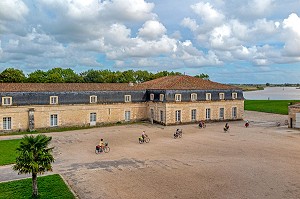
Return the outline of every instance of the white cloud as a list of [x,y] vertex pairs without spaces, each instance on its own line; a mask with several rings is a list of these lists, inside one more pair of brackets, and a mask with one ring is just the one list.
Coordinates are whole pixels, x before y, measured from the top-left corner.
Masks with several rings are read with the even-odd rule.
[[296,57],[300,58],[300,19],[297,14],[293,13],[291,14],[290,14],[288,18],[283,20],[283,27],[285,35],[285,39],[284,54],[288,56]]
[[198,3],[191,6],[191,7],[194,12],[200,16],[204,23],[211,24],[220,24],[223,20],[225,17],[222,13],[215,9],[213,7],[209,2],[205,3],[201,2]]
[[166,33],[166,29],[160,22],[152,20],[149,20],[144,23],[142,28],[139,29],[138,36],[146,39],[150,39],[151,40],[156,39],[160,37]]
[[196,21],[194,20],[196,19],[192,19],[187,17],[188,18],[184,18],[181,23],[181,25],[188,28],[192,31],[196,31],[198,28],[199,27]]
[[22,0],[1,0],[0,3],[0,21],[17,21],[21,20],[28,14],[29,10]]

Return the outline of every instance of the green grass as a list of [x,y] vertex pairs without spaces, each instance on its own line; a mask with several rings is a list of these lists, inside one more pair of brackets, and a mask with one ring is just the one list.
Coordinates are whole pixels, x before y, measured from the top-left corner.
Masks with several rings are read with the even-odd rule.
[[0,165],[5,165],[15,163],[16,157],[16,148],[19,146],[21,139],[16,139],[12,140],[4,140],[0,141]]
[[245,110],[256,111],[262,112],[273,113],[279,114],[288,115],[288,106],[295,103],[296,102],[300,102],[299,100],[245,100],[244,107]]
[[[56,175],[53,175],[38,177],[38,187],[39,199],[51,199],[56,198],[71,199],[75,198],[74,196],[62,179],[58,174],[54,174]],[[27,179],[19,180],[15,181],[7,182],[0,183],[0,199],[30,199],[32,194],[32,183],[31,178]]]

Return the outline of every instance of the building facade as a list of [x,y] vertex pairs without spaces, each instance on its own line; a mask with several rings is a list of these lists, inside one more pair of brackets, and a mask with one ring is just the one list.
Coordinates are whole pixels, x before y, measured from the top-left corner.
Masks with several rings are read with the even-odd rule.
[[86,83],[34,83],[4,83],[0,84],[0,98],[1,102],[0,111],[0,131],[7,131],[30,130],[45,128],[52,128],[72,126],[96,126],[109,123],[126,122],[131,122],[148,120],[165,125],[170,125],[186,123],[191,123],[203,120],[217,121],[222,120],[238,120],[243,118],[244,106],[244,100],[242,90],[235,87],[193,77],[184,75],[185,76],[169,76],[160,78],[139,84],[107,83],[92,84]]
[[288,108],[288,127],[291,128],[300,128],[300,104],[293,104],[295,105],[290,105]]

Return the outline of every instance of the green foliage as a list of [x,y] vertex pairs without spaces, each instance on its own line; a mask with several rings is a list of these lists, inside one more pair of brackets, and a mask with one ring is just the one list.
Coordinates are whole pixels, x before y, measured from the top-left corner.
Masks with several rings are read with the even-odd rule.
[[52,171],[52,167],[51,163],[55,161],[51,153],[53,149],[54,148],[47,148],[50,143],[52,139],[52,137],[48,137],[42,134],[40,134],[36,136],[29,135],[31,136],[26,135],[21,139],[20,145],[17,149],[18,154],[16,159],[16,163],[13,167],[13,169],[19,171],[19,173],[25,174],[32,173],[42,174],[47,171]]
[[207,80],[209,80],[209,75],[207,74],[201,73],[201,74],[194,76],[196,77]]
[[31,136],[26,135],[21,139],[20,145],[17,149],[18,155],[17,153],[16,164],[12,168],[17,171],[21,174],[27,174],[32,173],[32,196],[36,198],[38,195],[37,174],[42,174],[47,171],[52,171],[52,167],[51,163],[55,161],[51,153],[54,148],[47,148],[53,138],[40,134],[35,137],[31,135]]
[[[37,70],[31,73],[26,78],[22,71],[15,69],[9,68],[3,71],[0,75],[0,82],[5,82],[10,83],[17,82],[40,83],[103,83],[127,83],[131,82],[136,83],[140,83],[151,80],[166,76],[179,75],[184,75],[179,72],[174,72],[162,71],[155,73],[151,73],[147,71],[137,70],[139,71],[128,70],[121,72],[122,71],[99,70],[95,70],[93,69],[77,74],[70,68],[66,69],[61,68],[57,67],[58,68],[53,68],[47,71]],[[204,79],[209,79],[208,75],[203,73],[195,76]]]
[[21,83],[26,81],[26,78],[23,72],[20,70],[12,68],[8,68],[6,69],[1,73],[0,74],[0,82],[7,83]]
[[12,140],[1,140],[0,143],[0,165],[5,165],[15,163],[16,157],[17,155],[16,150],[19,145],[21,141],[20,139],[16,139]]
[[296,102],[300,102],[299,100],[245,100],[244,107],[245,110],[256,111],[263,112],[280,114],[287,115],[288,113],[288,106]]
[[[38,177],[39,189],[39,199],[48,199],[57,198],[68,199],[72,199],[76,198],[74,196],[62,179],[58,174],[54,174],[56,175],[53,175]],[[0,199],[16,199],[23,198],[30,199],[31,197],[31,179],[22,179],[24,180],[19,180],[15,181],[0,183]]]

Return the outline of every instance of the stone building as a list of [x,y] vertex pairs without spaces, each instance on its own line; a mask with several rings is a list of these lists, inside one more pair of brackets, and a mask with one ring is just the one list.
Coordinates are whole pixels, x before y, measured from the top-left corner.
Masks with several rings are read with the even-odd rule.
[[288,127],[291,128],[300,128],[300,103],[292,105],[291,104],[288,108]]
[[73,126],[94,126],[108,123],[129,122],[147,120],[167,125],[179,124],[196,122],[200,120],[209,120],[213,121],[226,120],[237,120],[242,119],[244,108],[244,100],[242,90],[238,88],[194,77],[184,75],[182,76],[169,76],[160,78],[139,84],[125,83],[0,83],[0,98],[1,102],[0,111],[0,131],[35,130],[33,129]]

